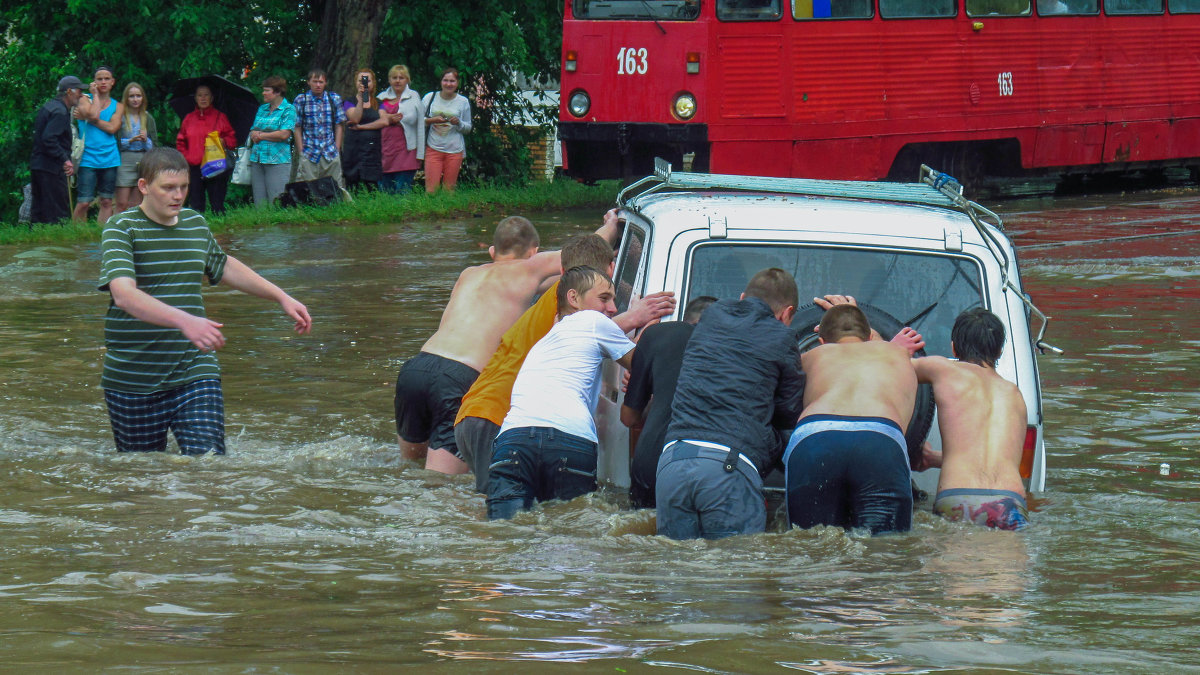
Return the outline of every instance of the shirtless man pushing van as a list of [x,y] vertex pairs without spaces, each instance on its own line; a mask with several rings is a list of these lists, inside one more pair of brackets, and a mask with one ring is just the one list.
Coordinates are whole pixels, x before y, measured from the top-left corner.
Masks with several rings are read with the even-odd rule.
[[824,524],[852,528],[869,528],[873,534],[911,529],[912,505],[909,464],[904,433],[914,410],[917,381],[910,359],[910,349],[898,344],[871,339],[871,328],[865,315],[853,304],[839,304],[828,309],[818,328],[821,345],[801,355],[802,367],[807,377],[803,412],[787,446],[784,459],[789,520],[795,526],[806,528]]
[[980,525],[1009,530],[1020,529],[1028,524],[1024,487],[1019,470],[1027,421],[1027,409],[1019,388],[996,373],[995,366],[1005,343],[1005,327],[996,316],[984,308],[974,308],[959,314],[951,331],[951,349],[958,361],[932,356],[912,360],[918,380],[932,384],[938,416],[943,452],[938,488],[933,511],[951,520],[968,520]]
[[[548,281],[561,273],[560,252],[539,252],[538,232],[527,219],[515,216],[502,220],[497,226],[489,252],[494,262],[467,268],[460,274],[441,318],[438,330],[421,348],[421,352],[402,366],[397,379],[394,403],[399,445],[403,456],[411,460],[425,459],[425,468],[449,474],[460,474],[468,471],[457,450],[453,430],[454,420],[463,396],[494,353],[504,333],[530,305],[539,291],[545,290]],[[618,239],[619,231],[616,210],[605,213],[604,224],[595,232],[612,244]]]

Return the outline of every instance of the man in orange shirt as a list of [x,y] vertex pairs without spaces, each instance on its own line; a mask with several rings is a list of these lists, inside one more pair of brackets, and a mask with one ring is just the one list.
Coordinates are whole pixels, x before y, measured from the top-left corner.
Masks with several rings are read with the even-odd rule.
[[[557,318],[557,282],[504,333],[498,348],[462,399],[454,427],[456,445],[464,460],[475,474],[477,492],[486,493],[493,441],[510,407],[512,387],[522,364],[531,347],[549,332]],[[613,250],[601,236],[591,234],[574,237],[565,244],[561,252],[561,265],[564,270],[587,265],[612,275],[614,265]],[[628,311],[613,319],[625,333],[637,329],[673,312],[675,307],[674,292],[659,292],[631,302]]]
[[[512,216],[501,221],[495,230],[494,244],[489,250],[493,262],[467,268],[461,273],[452,290],[437,330],[425,343],[417,355],[405,362],[398,374],[394,404],[399,446],[404,457],[416,461],[424,460],[426,469],[449,474],[466,473],[469,468],[459,456],[453,433],[453,423],[459,399],[492,356],[503,334],[529,306],[540,289],[562,272],[559,251],[539,252],[540,239],[534,226],[524,217]],[[614,209],[605,215],[604,223],[597,231],[609,248],[620,237],[616,213]]]

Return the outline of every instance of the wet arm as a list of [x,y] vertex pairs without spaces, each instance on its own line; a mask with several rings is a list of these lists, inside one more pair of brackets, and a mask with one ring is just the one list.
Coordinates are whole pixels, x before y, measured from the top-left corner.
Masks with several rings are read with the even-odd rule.
[[225,340],[219,329],[223,325],[209,319],[193,315],[165,303],[137,288],[136,280],[130,277],[118,277],[109,282],[109,290],[115,305],[130,315],[146,323],[180,330],[190,341],[200,349],[205,351],[219,348],[224,345]]
[[625,426],[631,428],[643,425],[644,421],[644,416],[643,411],[638,410],[626,405],[622,405],[620,412],[620,421]]
[[910,359],[919,383],[935,383],[939,377],[949,365],[950,361],[944,357],[936,356],[926,356],[926,357]]
[[632,300],[628,310],[613,319],[623,332],[628,333],[670,314],[675,310],[676,302],[673,291],[663,291]]
[[280,304],[286,314],[295,320],[295,331],[303,335],[310,331],[312,321],[305,306],[294,299],[277,286],[264,278],[249,267],[232,256],[227,256],[221,283],[241,292],[258,297],[274,301]]

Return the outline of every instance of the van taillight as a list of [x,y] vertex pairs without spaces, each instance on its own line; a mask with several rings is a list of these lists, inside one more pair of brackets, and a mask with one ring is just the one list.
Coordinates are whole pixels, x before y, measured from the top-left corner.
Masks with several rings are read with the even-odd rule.
[[1037,435],[1037,428],[1033,426],[1028,426],[1023,447],[1023,452],[1019,468],[1020,476],[1025,479],[1031,478],[1036,447]]

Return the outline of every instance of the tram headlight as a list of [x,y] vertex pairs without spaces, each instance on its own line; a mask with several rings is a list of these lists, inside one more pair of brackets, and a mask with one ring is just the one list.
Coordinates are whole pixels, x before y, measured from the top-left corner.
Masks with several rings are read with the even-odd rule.
[[695,97],[691,93],[684,92],[676,96],[673,106],[673,111],[676,117],[682,120],[687,120],[692,118],[696,114],[697,105]]
[[568,110],[574,117],[582,117],[586,115],[590,109],[590,98],[586,92],[582,90],[577,90],[570,95],[568,102]]

